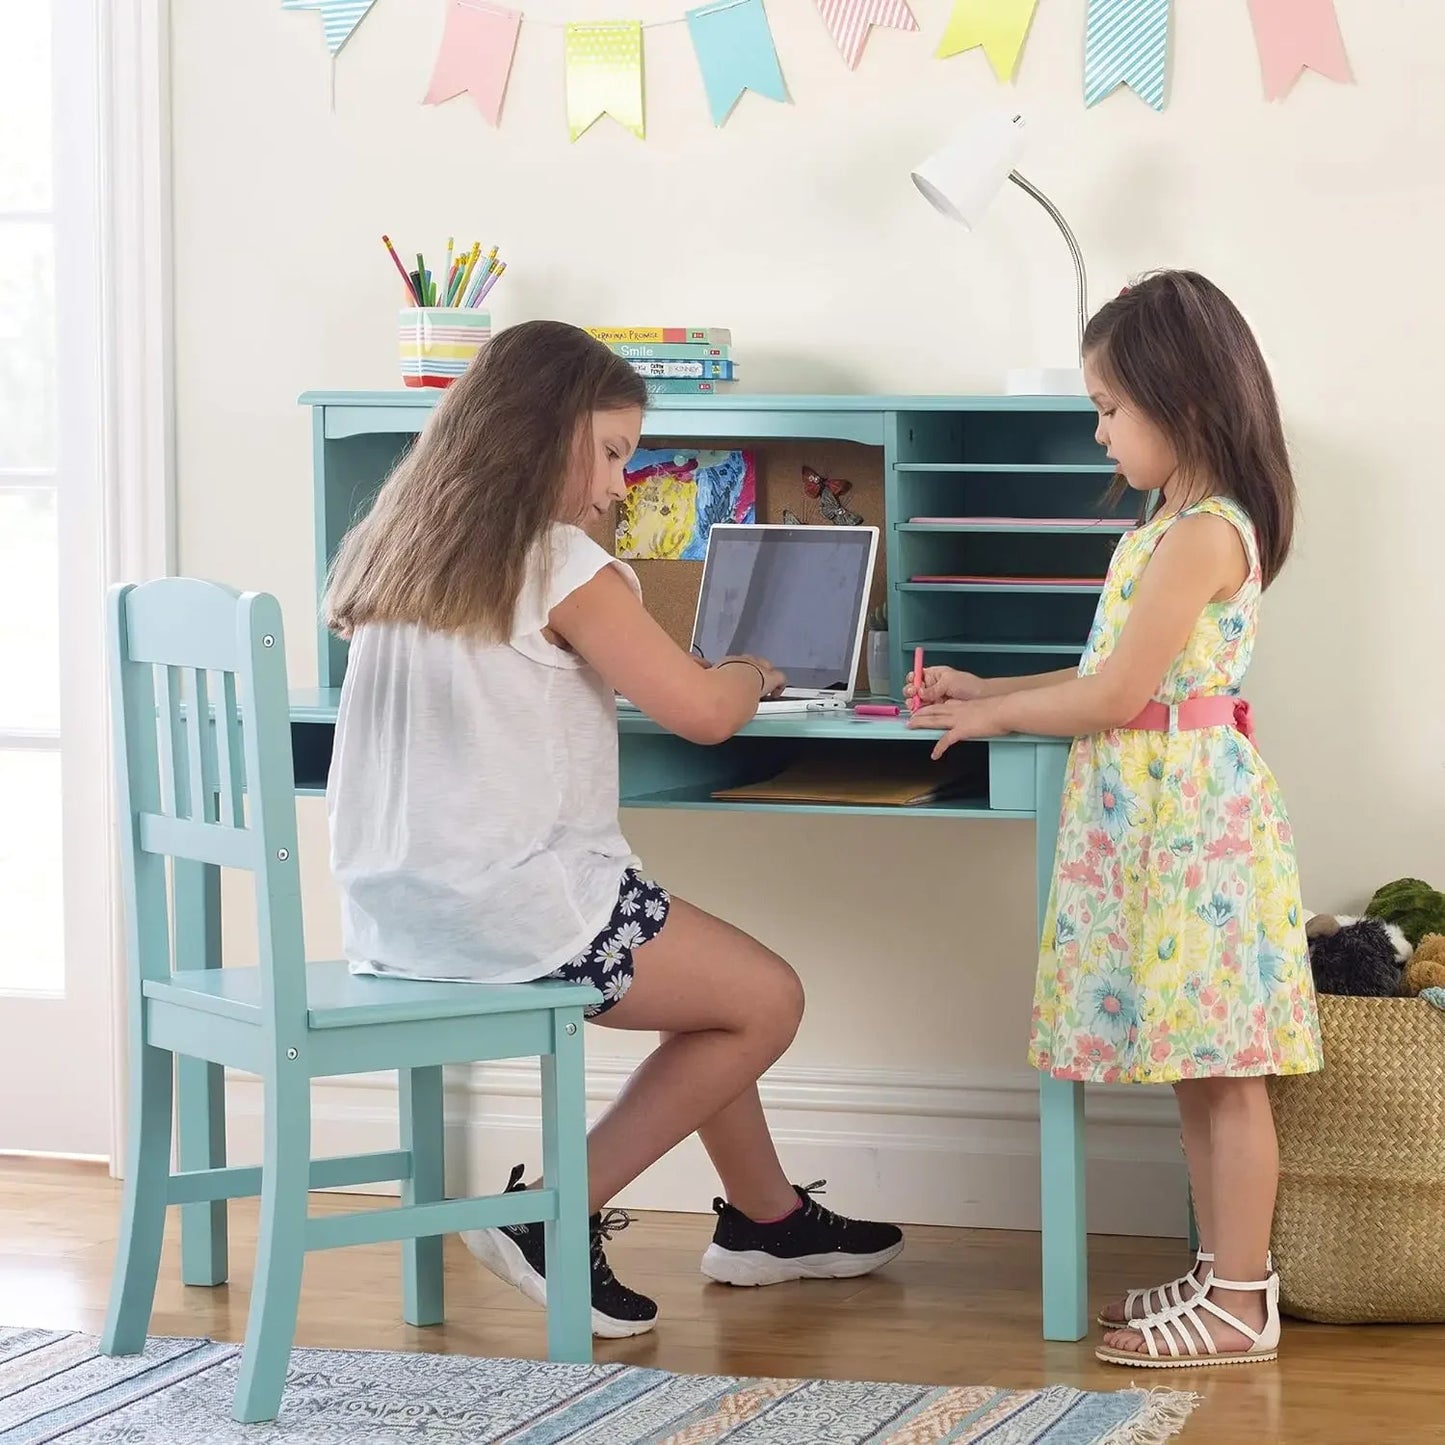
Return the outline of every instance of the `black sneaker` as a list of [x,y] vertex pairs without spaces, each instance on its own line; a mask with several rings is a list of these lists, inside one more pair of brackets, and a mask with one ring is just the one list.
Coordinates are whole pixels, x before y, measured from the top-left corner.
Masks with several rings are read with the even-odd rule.
[[[606,1338],[624,1338],[648,1332],[654,1328],[658,1311],[655,1301],[622,1285],[612,1273],[602,1245],[632,1222],[624,1211],[612,1209],[590,1217],[591,1258],[592,1334]],[[462,1239],[474,1256],[493,1273],[517,1288],[534,1303],[546,1307],[545,1231],[542,1223],[527,1223],[518,1225],[462,1232]],[[524,1166],[518,1166],[512,1171],[505,1193],[523,1190]]]
[[903,1249],[903,1235],[896,1226],[847,1219],[819,1205],[812,1196],[822,1188],[823,1180],[805,1187],[794,1186],[801,1202],[799,1208],[781,1221],[759,1225],[719,1197],[713,1206],[718,1218],[713,1241],[702,1259],[702,1273],[715,1281],[740,1286],[768,1285],[797,1279],[850,1278],[866,1275],[893,1260]]

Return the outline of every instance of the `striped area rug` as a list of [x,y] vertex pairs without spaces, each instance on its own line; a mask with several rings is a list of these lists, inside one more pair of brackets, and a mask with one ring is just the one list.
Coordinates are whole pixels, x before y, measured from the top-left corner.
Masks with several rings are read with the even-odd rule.
[[0,1441],[5,1445],[280,1445],[394,1445],[398,1442],[537,1445],[923,1445],[927,1442],[985,1442],[989,1445],[1162,1445],[1182,1430],[1197,1400],[1194,1395],[1161,1391],[1082,1392],[1061,1386],[1032,1390],[690,1376],[620,1365],[582,1366],[411,1353],[296,1349],[280,1417],[275,1424],[240,1426],[230,1419],[240,1348],[199,1339],[151,1339],[141,1357],[101,1357],[91,1336],[38,1330],[0,1329]]

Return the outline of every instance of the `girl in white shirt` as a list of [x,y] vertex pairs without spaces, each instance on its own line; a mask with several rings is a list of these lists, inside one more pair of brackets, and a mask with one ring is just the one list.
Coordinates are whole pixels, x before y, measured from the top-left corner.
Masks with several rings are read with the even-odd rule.
[[[755,1285],[805,1277],[854,1277],[880,1267],[903,1248],[897,1228],[840,1218],[786,1179],[764,1119],[755,1081],[790,1046],[803,1012],[803,988],[789,965],[747,935],[666,892],[644,874],[620,831],[615,693],[623,694],[664,727],[697,744],[718,744],[735,734],[785,679],[764,659],[737,656],[703,669],[644,611],[635,574],[588,537],[626,492],[622,467],[639,442],[646,388],[630,366],[584,332],[559,322],[531,322],[500,333],[438,405],[425,430],[339,548],[326,601],[328,626],[351,641],[327,794],[332,867],[342,893],[344,950],[360,972],[487,984],[553,978],[593,982],[604,999],[591,1013],[599,1025],[664,1035],[589,1135],[594,1332],[615,1337],[653,1327],[657,1305],[615,1280],[601,1246],[627,1217],[603,1205],[690,1132],[698,1132],[727,1192],[702,1270],[721,1282]],[[472,1232],[466,1242],[482,1262],[540,1304],[546,1300],[542,1226]],[[524,1188],[519,1165],[507,1188]]]

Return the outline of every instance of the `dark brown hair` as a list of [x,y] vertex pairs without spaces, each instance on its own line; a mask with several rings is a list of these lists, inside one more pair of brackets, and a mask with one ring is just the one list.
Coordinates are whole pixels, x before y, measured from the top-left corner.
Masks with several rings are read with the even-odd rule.
[[1297,500],[1275,389],[1256,339],[1239,310],[1219,288],[1196,272],[1165,270],[1141,278],[1095,314],[1085,332],[1084,351],[1114,392],[1165,434],[1187,479],[1207,479],[1211,489],[1238,502],[1255,526],[1265,587],[1275,579],[1291,549]]
[[563,507],[571,464],[579,446],[591,451],[591,413],[646,406],[646,385],[627,362],[582,330],[558,321],[532,321],[499,332],[444,395],[417,442],[382,486],[368,515],[350,529],[335,556],[324,604],[327,627],[344,636],[368,622],[414,622],[436,631],[467,632],[496,641],[507,637],[532,554]]

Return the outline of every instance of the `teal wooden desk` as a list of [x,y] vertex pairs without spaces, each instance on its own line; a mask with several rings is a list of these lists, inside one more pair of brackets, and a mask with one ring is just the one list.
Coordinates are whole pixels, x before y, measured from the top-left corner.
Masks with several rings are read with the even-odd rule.
[[[1016,674],[1069,666],[1082,652],[1104,570],[1124,516],[1101,516],[1099,498],[1113,469],[1093,441],[1094,413],[1086,398],[795,396],[727,396],[710,399],[656,397],[643,434],[655,442],[766,446],[781,441],[847,440],[881,452],[893,691],[897,696],[916,644],[930,659],[985,673]],[[721,748],[702,748],[666,734],[644,717],[620,719],[620,784],[623,807],[718,810],[748,807],[712,799],[713,789],[772,775],[801,751],[837,750],[862,770],[887,749],[925,748],[930,742],[899,724],[796,714],[754,722]],[[339,540],[423,425],[439,393],[402,391],[308,393],[300,400],[312,410],[316,578],[318,590]],[[1040,1114],[1044,1337],[1078,1340],[1087,1332],[1083,1087],[1041,1077]],[[968,795],[915,808],[787,807],[788,811],[908,816],[946,830],[950,819],[1033,820],[1038,907],[1045,907],[1053,861],[1067,745],[1057,739],[1011,738],[968,745],[972,770]],[[323,630],[319,635],[318,688],[292,694],[292,729],[298,795],[323,792],[347,648]],[[179,1141],[184,1167],[204,1167],[223,1149],[221,1082],[212,1074],[183,1094]],[[183,1214],[183,1276],[188,1283],[214,1283],[225,1277],[225,1206],[198,1205]],[[988,579],[930,583],[912,579],[942,574]],[[1026,1018],[1018,1019],[1018,1048],[1025,1048]],[[1018,959],[1018,967],[1032,976],[1033,956]]]

